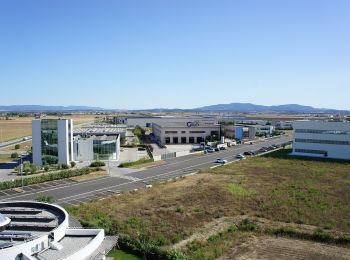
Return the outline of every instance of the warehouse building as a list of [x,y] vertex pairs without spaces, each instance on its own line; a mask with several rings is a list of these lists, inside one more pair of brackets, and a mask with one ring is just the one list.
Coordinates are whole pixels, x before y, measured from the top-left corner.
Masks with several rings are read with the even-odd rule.
[[110,120],[115,124],[124,124],[128,126],[129,127],[141,126],[142,127],[152,127],[153,122],[154,123],[158,124],[169,123],[184,123],[197,121],[209,123],[213,123],[211,124],[217,123],[217,119],[214,117],[201,117],[197,116],[193,117],[191,116],[187,117],[169,116],[115,116]]
[[153,123],[153,134],[156,140],[163,145],[166,144],[198,144],[205,141],[207,136],[212,136],[219,140],[220,136],[221,129],[219,124],[210,123],[201,121],[187,121],[189,122],[165,123]]
[[255,129],[253,126],[249,126],[231,125],[225,125],[223,128],[225,137],[238,140],[249,139],[251,140],[254,139],[256,134]]
[[309,156],[350,160],[350,122],[322,121],[295,121],[293,125],[294,130],[293,147],[293,155]]

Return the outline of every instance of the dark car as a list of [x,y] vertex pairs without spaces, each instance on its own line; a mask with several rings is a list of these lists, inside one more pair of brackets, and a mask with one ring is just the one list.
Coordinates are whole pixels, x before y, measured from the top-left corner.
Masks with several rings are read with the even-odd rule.
[[246,153],[245,151],[243,155],[247,156],[251,156],[255,154],[251,151],[246,151]]
[[222,150],[226,150],[226,148],[225,147],[221,147],[218,149]]
[[217,152],[219,152],[221,150],[218,148],[213,149]]

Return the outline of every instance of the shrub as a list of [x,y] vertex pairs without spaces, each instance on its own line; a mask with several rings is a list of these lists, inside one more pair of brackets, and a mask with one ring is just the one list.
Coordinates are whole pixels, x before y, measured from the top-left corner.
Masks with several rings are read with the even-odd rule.
[[38,195],[35,200],[39,202],[52,203],[55,201],[53,197],[54,196],[48,195]]
[[252,231],[256,230],[256,225],[253,220],[249,219],[250,218],[246,218],[238,225],[238,229],[242,231]]
[[16,144],[15,147],[15,149],[20,149],[20,144]]
[[62,169],[69,169],[69,166],[67,164],[63,164],[61,165]]
[[100,167],[105,166],[105,163],[101,161],[95,161],[91,163],[90,166],[91,167]]
[[73,161],[71,161],[70,164],[73,169],[76,165],[77,164]]
[[11,158],[14,159],[19,157],[17,156],[19,156],[17,152],[15,152],[11,154]]
[[45,164],[44,169],[47,173],[49,169],[49,166],[47,165],[46,166]]

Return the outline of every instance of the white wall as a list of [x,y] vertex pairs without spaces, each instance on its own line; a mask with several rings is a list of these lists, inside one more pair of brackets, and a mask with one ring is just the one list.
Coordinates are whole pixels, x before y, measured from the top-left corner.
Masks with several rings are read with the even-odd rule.
[[[307,143],[303,142],[295,142],[295,139],[309,139],[318,140],[337,141],[341,141],[350,142],[350,123],[342,122],[311,121],[295,121],[293,125],[294,130],[293,151],[293,155],[311,156],[316,157],[326,157],[324,154],[308,153],[302,153],[294,151],[297,149],[302,149],[323,151],[327,152],[327,157],[327,158],[346,159],[350,160],[350,145],[338,144]],[[297,129],[322,130],[333,131],[337,131],[348,132],[348,134],[330,134],[308,133],[301,133],[295,132]]]
[[67,229],[66,231],[66,235],[95,235],[95,236],[88,244],[88,245],[83,248],[81,248],[76,252],[70,256],[64,259],[67,260],[75,260],[79,259],[84,260],[82,259],[87,259],[96,251],[103,241],[105,236],[104,231],[103,229]]
[[42,165],[41,146],[41,120],[32,120],[32,146],[33,152],[32,150],[33,156],[33,163],[37,165]]
[[59,120],[57,121],[58,129],[58,163],[63,164],[69,164],[69,148],[68,124],[68,120]]

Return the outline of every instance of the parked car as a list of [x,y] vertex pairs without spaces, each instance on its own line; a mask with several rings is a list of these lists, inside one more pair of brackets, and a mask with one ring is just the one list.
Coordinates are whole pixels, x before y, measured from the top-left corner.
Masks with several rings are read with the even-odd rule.
[[237,154],[236,157],[238,159],[246,159],[246,157],[242,154]]
[[225,147],[221,147],[218,149],[222,150],[226,150],[226,148]]
[[255,154],[251,151],[247,151],[243,153],[243,155],[248,156],[254,155]]
[[221,150],[218,148],[213,149],[217,152],[219,152]]
[[211,153],[215,152],[215,150],[211,148],[206,150],[208,152],[206,153]]
[[258,150],[259,153],[263,153],[269,151],[263,148],[262,148]]
[[215,163],[220,163],[224,164],[227,163],[227,160],[220,158],[219,158],[215,160]]

